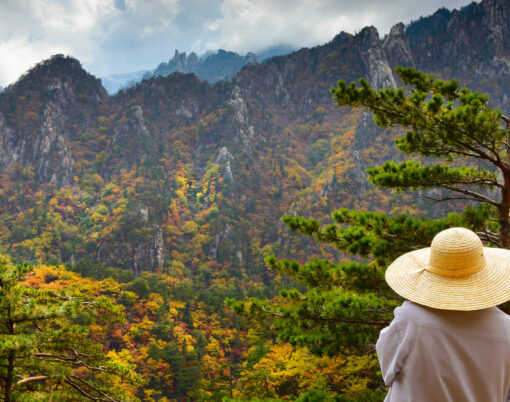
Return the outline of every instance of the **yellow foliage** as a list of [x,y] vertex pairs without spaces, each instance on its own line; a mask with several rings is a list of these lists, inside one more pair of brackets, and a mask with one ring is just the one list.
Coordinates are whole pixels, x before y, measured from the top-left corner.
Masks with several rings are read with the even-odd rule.
[[218,341],[218,340],[213,337],[210,337],[209,339],[209,343],[207,344],[206,349],[210,355],[214,356],[217,355],[220,349],[220,345]]
[[181,348],[185,345],[185,350],[188,352],[192,352],[194,349],[195,340],[191,335],[187,333],[185,329],[178,325],[174,327],[173,332],[178,344]]
[[162,297],[157,293],[150,293],[148,297],[148,301],[146,303],[146,307],[149,312],[153,314],[164,304],[164,301]]
[[197,232],[198,228],[198,224],[196,222],[189,220],[191,221],[186,221],[184,225],[182,227],[183,232],[186,233],[190,234],[194,234]]
[[358,393],[369,387],[370,375],[377,366],[377,359],[375,355],[353,356],[319,357],[312,354],[305,348],[292,346],[288,344],[276,344],[271,347],[270,351],[251,368],[246,367],[242,375],[242,393],[244,397],[273,398],[277,397],[286,398],[303,393],[310,389],[315,388],[335,390],[339,393],[345,394],[355,399]]

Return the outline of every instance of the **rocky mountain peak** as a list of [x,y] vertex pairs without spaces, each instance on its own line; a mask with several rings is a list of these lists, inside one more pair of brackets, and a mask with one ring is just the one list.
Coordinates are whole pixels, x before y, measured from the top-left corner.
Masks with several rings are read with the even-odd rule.
[[216,52],[199,58],[194,52],[187,55],[176,50],[172,59],[166,63],[162,63],[151,73],[146,75],[146,79],[152,76],[167,76],[175,72],[193,73],[202,79],[210,82],[214,82],[227,79],[237,72],[246,64],[256,62],[257,58],[255,54],[250,52],[243,56],[236,53],[221,49]]
[[398,23],[391,28],[390,32],[383,42],[383,48],[385,51],[389,62],[392,68],[398,65],[407,66],[413,66],[414,64],[408,38],[406,34],[404,23]]
[[356,35],[356,39],[359,41],[360,45],[368,48],[378,46],[380,43],[380,39],[378,31],[374,25],[365,27]]
[[435,73],[448,69],[458,78],[469,78],[474,70],[477,80],[487,79],[491,80],[500,75],[507,75],[510,71],[510,3],[506,0],[484,0],[479,3],[474,2],[458,10],[450,11],[442,8],[432,15],[411,23],[406,30],[415,65],[422,69]]
[[36,74],[40,78],[47,76],[52,76],[59,75],[63,77],[67,77],[84,72],[80,62],[76,59],[72,57],[60,54],[56,54],[45,60],[39,63],[33,68],[28,71],[25,77]]
[[[173,58],[169,60],[168,65],[169,66],[171,65],[175,67],[176,71],[184,72],[189,71],[196,69],[199,63],[199,59],[196,53],[192,52],[187,56],[186,52],[180,53],[176,48]],[[163,62],[160,66],[165,64]]]
[[411,48],[413,48],[424,42],[427,37],[435,35],[445,30],[451,18],[452,12],[445,8],[440,8],[433,14],[426,17],[422,17],[416,21],[411,22],[407,27],[406,32],[409,38]]
[[344,43],[349,41],[350,40],[354,37],[353,35],[344,31],[341,31],[338,35],[337,34],[331,42],[331,43],[338,44]]
[[58,94],[59,98],[66,97],[68,102],[78,92],[88,96],[99,104],[108,96],[106,91],[102,85],[100,80],[91,75],[84,70],[79,61],[75,58],[59,54],[39,63],[22,76],[16,83],[7,88],[6,92],[10,91],[19,92],[27,92],[35,90],[39,91],[42,89],[51,94]]
[[[72,183],[75,160],[69,145],[72,138],[80,125],[90,121],[97,108],[109,97],[100,80],[87,73],[76,58],[56,55],[38,64],[21,77],[16,83],[8,87],[0,96],[0,167],[9,167],[15,164],[34,168],[39,180],[61,185],[68,185]],[[70,118],[77,115],[82,116],[83,121],[79,124],[71,123]],[[14,101],[17,105],[17,111],[9,107]]]
[[373,25],[362,29],[355,37],[357,52],[361,60],[366,77],[372,87],[377,88],[396,87],[396,83],[392,71],[381,42],[378,31]]

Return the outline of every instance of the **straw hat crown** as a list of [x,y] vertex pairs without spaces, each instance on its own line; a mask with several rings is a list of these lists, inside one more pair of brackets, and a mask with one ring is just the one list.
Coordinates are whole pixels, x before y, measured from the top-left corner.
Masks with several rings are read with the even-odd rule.
[[451,277],[459,277],[473,274],[485,267],[486,263],[483,245],[479,237],[473,231],[463,228],[451,228],[438,233],[434,238],[431,244],[430,253],[430,258],[426,268],[428,271],[440,276]]
[[403,297],[416,303],[437,309],[460,310],[477,310],[492,307],[510,300],[510,250],[484,247],[479,237],[473,232],[464,228],[451,228],[438,233],[434,238],[430,247],[412,251],[398,257],[386,270],[385,277],[388,284],[394,291]]

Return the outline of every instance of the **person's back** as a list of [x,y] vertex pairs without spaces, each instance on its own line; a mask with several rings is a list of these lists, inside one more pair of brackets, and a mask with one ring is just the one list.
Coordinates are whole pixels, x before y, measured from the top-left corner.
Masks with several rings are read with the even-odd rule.
[[473,311],[457,311],[433,309],[406,301],[395,313],[395,319],[389,327],[382,331],[377,346],[383,377],[387,385],[392,385],[386,401],[473,401],[506,401],[510,385],[510,317],[495,307]]
[[405,253],[391,263],[385,271],[386,282],[397,294],[410,301],[395,310],[395,318],[388,328],[382,330],[376,346],[384,382],[391,386],[386,401],[427,402],[507,402],[510,385],[510,317],[495,307],[510,300],[510,250],[485,247],[476,233],[464,228],[451,228],[438,233],[433,239],[430,247]]

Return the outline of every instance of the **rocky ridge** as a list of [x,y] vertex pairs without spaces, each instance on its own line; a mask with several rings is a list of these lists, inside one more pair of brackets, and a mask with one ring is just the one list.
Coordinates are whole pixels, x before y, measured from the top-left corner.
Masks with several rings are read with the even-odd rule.
[[[4,171],[18,164],[33,169],[39,181],[68,187],[84,165],[108,180],[131,170],[151,169],[161,174],[180,165],[189,166],[190,176],[200,184],[210,166],[218,165],[224,185],[222,197],[231,200],[230,211],[223,211],[230,221],[215,228],[209,254],[222,259],[222,244],[230,244],[225,252],[233,258],[249,260],[250,246],[241,242],[242,231],[233,220],[238,207],[253,211],[253,221],[277,222],[282,213],[299,206],[294,205],[299,194],[317,193],[326,199],[325,209],[336,207],[342,191],[361,189],[364,196],[370,193],[363,172],[369,162],[366,156],[376,147],[391,147],[391,137],[381,144],[377,142],[381,133],[363,117],[336,108],[328,90],[339,79],[351,81],[363,76],[377,89],[399,85],[393,69],[396,65],[413,66],[444,78],[456,77],[463,83],[490,93],[495,105],[507,105],[506,89],[510,83],[509,6],[505,0],[485,0],[454,11],[442,10],[408,25],[396,24],[385,38],[381,38],[374,27],[367,27],[356,35],[341,33],[324,45],[273,58],[261,64],[249,63],[228,82],[207,83],[190,74],[175,73],[167,77],[153,77],[112,97],[108,97],[99,80],[86,73],[75,59],[57,56],[40,64],[0,94],[0,168]],[[148,234],[147,242],[133,244],[131,259],[135,271],[163,265],[169,251],[153,210],[149,208],[138,224]],[[314,166],[326,167],[341,125],[354,125],[355,138],[344,143],[345,169],[325,177]],[[101,245],[95,253],[102,262],[113,262],[123,251]],[[176,53],[172,62],[184,69],[198,64],[196,56]],[[274,225],[263,230],[261,244],[280,238]],[[272,206],[269,212],[249,200],[260,196]],[[176,195],[170,192],[162,196],[169,204]],[[312,128],[326,126],[322,133]],[[284,188],[278,182],[290,182]],[[296,156],[299,150],[307,156]]]
[[[0,98],[0,168],[8,168],[15,164],[34,168],[40,180],[62,185],[70,185],[72,176],[75,163],[70,144],[76,139],[76,127],[88,124],[98,108],[108,97],[99,80],[85,72],[77,60],[58,55],[38,65],[28,73],[19,79],[17,83],[5,89]],[[79,122],[75,119],[80,116]]]
[[173,58],[166,63],[162,63],[153,71],[145,75],[145,79],[155,76],[167,76],[175,72],[192,73],[197,75],[203,80],[213,83],[222,80],[226,80],[248,63],[253,63],[257,61],[256,55],[252,53],[247,53],[244,57],[234,52],[227,51],[220,49],[215,53],[202,57],[198,57],[196,53],[192,52],[188,55],[184,52],[175,51]]

